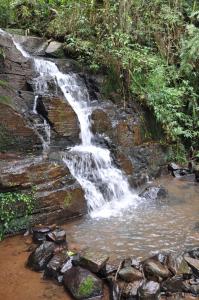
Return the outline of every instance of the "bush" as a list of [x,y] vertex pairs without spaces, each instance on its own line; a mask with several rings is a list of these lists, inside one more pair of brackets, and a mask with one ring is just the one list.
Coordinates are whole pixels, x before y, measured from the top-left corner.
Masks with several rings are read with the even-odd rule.
[[28,225],[29,215],[32,213],[34,205],[34,198],[33,193],[29,194],[18,193],[14,192],[1,192],[0,195],[0,239],[1,241],[6,233],[11,233],[17,230],[24,229],[24,226]]

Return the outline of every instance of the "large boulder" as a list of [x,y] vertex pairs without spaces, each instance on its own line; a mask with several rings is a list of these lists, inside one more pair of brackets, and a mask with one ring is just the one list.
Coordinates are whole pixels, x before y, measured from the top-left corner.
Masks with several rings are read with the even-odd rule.
[[103,295],[103,285],[101,280],[94,275],[89,271],[77,266],[78,267],[73,267],[64,273],[64,285],[67,291],[69,291],[75,299],[88,299],[96,297],[102,297]]
[[158,261],[154,259],[148,259],[143,263],[143,267],[144,273],[146,278],[150,280],[159,281],[159,278],[164,279],[166,279],[171,276],[171,275],[167,267],[162,264]]
[[64,57],[63,44],[59,42],[55,41],[51,41],[47,48],[45,50],[46,55],[57,58],[62,58]]
[[51,259],[52,258],[54,253],[55,247],[54,243],[45,241],[45,242],[38,247],[32,252],[28,258],[27,265],[27,266],[35,271],[40,271],[44,270],[48,263]]
[[64,165],[58,161],[44,160],[42,156],[40,157],[33,157],[8,161],[6,160],[0,162],[1,173],[0,176],[0,191],[4,191],[21,190],[28,191],[34,194],[35,204],[33,214],[31,217],[31,224],[45,224],[62,223],[70,218],[80,216],[86,213],[87,209],[87,206],[82,189],[70,173],[69,169]]
[[104,253],[101,251],[93,251],[93,250],[89,248],[81,252],[80,260],[79,264],[83,267],[89,270],[94,273],[98,273],[99,272],[105,267],[107,262],[109,258],[106,253]]

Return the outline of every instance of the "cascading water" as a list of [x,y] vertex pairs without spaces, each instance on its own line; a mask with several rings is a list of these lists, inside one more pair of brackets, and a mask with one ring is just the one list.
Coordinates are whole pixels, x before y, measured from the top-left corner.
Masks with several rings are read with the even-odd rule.
[[[71,148],[70,150],[65,153],[63,160],[70,170],[72,174],[78,181],[84,190],[90,214],[93,217],[108,217],[112,215],[117,215],[123,210],[130,206],[135,206],[138,197],[130,188],[127,180],[123,174],[122,171],[115,167],[112,160],[111,155],[109,150],[98,146],[93,142],[93,135],[91,131],[91,125],[90,118],[92,111],[90,104],[88,91],[85,85],[83,85],[77,75],[73,74],[62,74],[54,62],[39,58],[33,58],[35,67],[35,69],[39,75],[34,82],[36,82],[35,86],[36,94],[35,101],[37,101],[37,95],[41,95],[48,92],[48,83],[49,79],[54,81],[61,90],[66,100],[71,106],[75,112],[79,121],[81,133],[81,144]],[[30,57],[16,41],[14,41],[16,48],[26,57]],[[36,111],[36,105],[33,109]]]

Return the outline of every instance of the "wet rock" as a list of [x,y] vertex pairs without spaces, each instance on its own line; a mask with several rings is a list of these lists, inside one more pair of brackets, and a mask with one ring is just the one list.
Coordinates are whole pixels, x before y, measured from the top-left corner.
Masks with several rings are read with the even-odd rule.
[[46,54],[53,57],[58,58],[64,58],[63,44],[56,41],[52,41],[48,46],[45,51]]
[[115,278],[111,276],[107,278],[107,280],[109,288],[110,300],[116,300],[121,299],[122,293],[124,289],[125,285],[125,283],[121,281],[117,280],[115,280]]
[[106,277],[112,274],[112,273],[116,273],[121,262],[121,260],[120,259],[112,260],[111,259],[106,263],[105,268],[106,269],[102,271],[104,272],[102,272],[104,276],[105,277]]
[[124,298],[125,299],[137,299],[138,290],[140,286],[142,283],[142,281],[134,281],[133,283],[129,283],[125,286],[124,287],[122,291],[122,295]]
[[[199,259],[199,247],[196,247],[192,249],[193,250],[188,251],[188,255],[192,258],[197,259]],[[198,225],[199,227],[199,224]]]
[[73,262],[73,258],[69,257],[70,258],[66,261],[65,262],[62,266],[61,271],[60,269],[61,274],[63,274],[67,271],[73,267],[72,260]]
[[52,97],[46,96],[47,97],[42,97],[42,103],[47,114],[47,117],[56,134],[60,137],[70,138],[76,142],[79,140],[79,135],[80,131],[79,122],[76,114],[72,108],[63,97],[59,96],[61,97],[56,96]]
[[91,249],[87,249],[81,252],[80,259],[79,265],[89,270],[94,273],[97,273],[104,268],[109,258],[106,254],[100,251],[94,251]]
[[162,291],[172,293],[184,292],[188,292],[189,291],[189,287],[185,281],[184,280],[182,275],[176,275],[173,277],[168,279],[162,283]]
[[147,259],[143,264],[143,270],[145,275],[147,279],[151,279],[159,281],[159,278],[164,279],[168,278],[171,275],[169,271],[166,266],[162,265],[160,262],[153,259]]
[[190,173],[190,170],[187,168],[180,167],[180,166],[174,163],[170,163],[168,166],[168,171],[175,177],[179,177],[187,175]]
[[43,243],[46,239],[46,236],[50,231],[49,227],[36,226],[32,228],[33,236],[33,242],[39,244]]
[[137,281],[143,278],[143,276],[141,272],[136,269],[132,267],[125,267],[127,268],[123,268],[119,271],[119,275],[121,279],[127,282],[130,282]]
[[48,41],[44,38],[37,37],[33,36],[15,35],[15,40],[21,44],[24,50],[31,54],[31,55],[35,55],[39,56],[40,55],[44,56],[45,54],[45,49],[46,49],[48,45]]
[[101,109],[97,109],[95,110],[94,110],[91,116],[92,120],[92,129],[94,133],[105,134],[110,137],[111,133],[112,125],[110,120],[106,112]]
[[149,282],[144,282],[139,288],[138,290],[138,294],[139,300],[158,300],[160,292],[160,284],[156,282],[152,281],[147,281]]
[[183,275],[185,278],[185,275],[188,279],[192,274],[191,268],[188,265],[184,258],[184,257],[183,253],[179,254],[170,254],[167,258],[167,262],[166,262],[168,267],[172,274],[177,275]]
[[55,247],[54,243],[45,241],[45,242],[35,249],[30,255],[27,262],[27,266],[29,267],[35,271],[40,271],[44,270],[48,263],[51,259],[53,256],[54,251]]
[[199,276],[199,260],[197,259],[192,258],[187,256],[184,256],[185,261],[186,261],[193,271],[195,273]]
[[168,195],[168,191],[162,186],[150,186],[148,187],[143,191],[139,194],[140,197],[145,198],[150,201],[165,199]]
[[46,267],[44,273],[44,277],[47,278],[52,278],[56,279],[59,283],[61,283],[63,279],[63,274],[61,274],[61,270],[65,262],[69,260],[69,258],[66,252],[65,252],[54,255],[53,257],[49,262]]
[[97,297],[102,297],[103,295],[103,285],[101,280],[94,275],[89,271],[80,267],[72,267],[72,268],[65,272],[64,275],[64,285],[66,289],[70,292],[75,299],[87,299]]
[[57,244],[67,243],[66,242],[66,234],[65,230],[61,229],[57,228],[59,229],[55,229],[54,231],[48,233],[47,235],[47,239],[56,243]]
[[194,160],[193,160],[189,162],[188,166],[190,171],[195,174],[195,179],[198,183],[199,181],[199,164]]

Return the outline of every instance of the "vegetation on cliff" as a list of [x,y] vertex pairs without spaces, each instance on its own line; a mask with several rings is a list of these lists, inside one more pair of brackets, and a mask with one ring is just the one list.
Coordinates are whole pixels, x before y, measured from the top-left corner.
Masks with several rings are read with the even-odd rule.
[[193,145],[195,149],[199,147],[199,88],[198,84],[199,76],[199,3],[195,0],[176,0],[172,1],[164,0],[74,0],[3,0],[0,5],[0,27],[22,28],[29,34],[35,34],[65,42],[65,50],[68,55],[84,63],[93,71],[103,70],[109,78],[114,90],[122,95],[124,106],[134,98],[138,99],[142,105],[147,105],[152,109],[158,121],[162,124],[167,136],[167,140],[187,146]]

